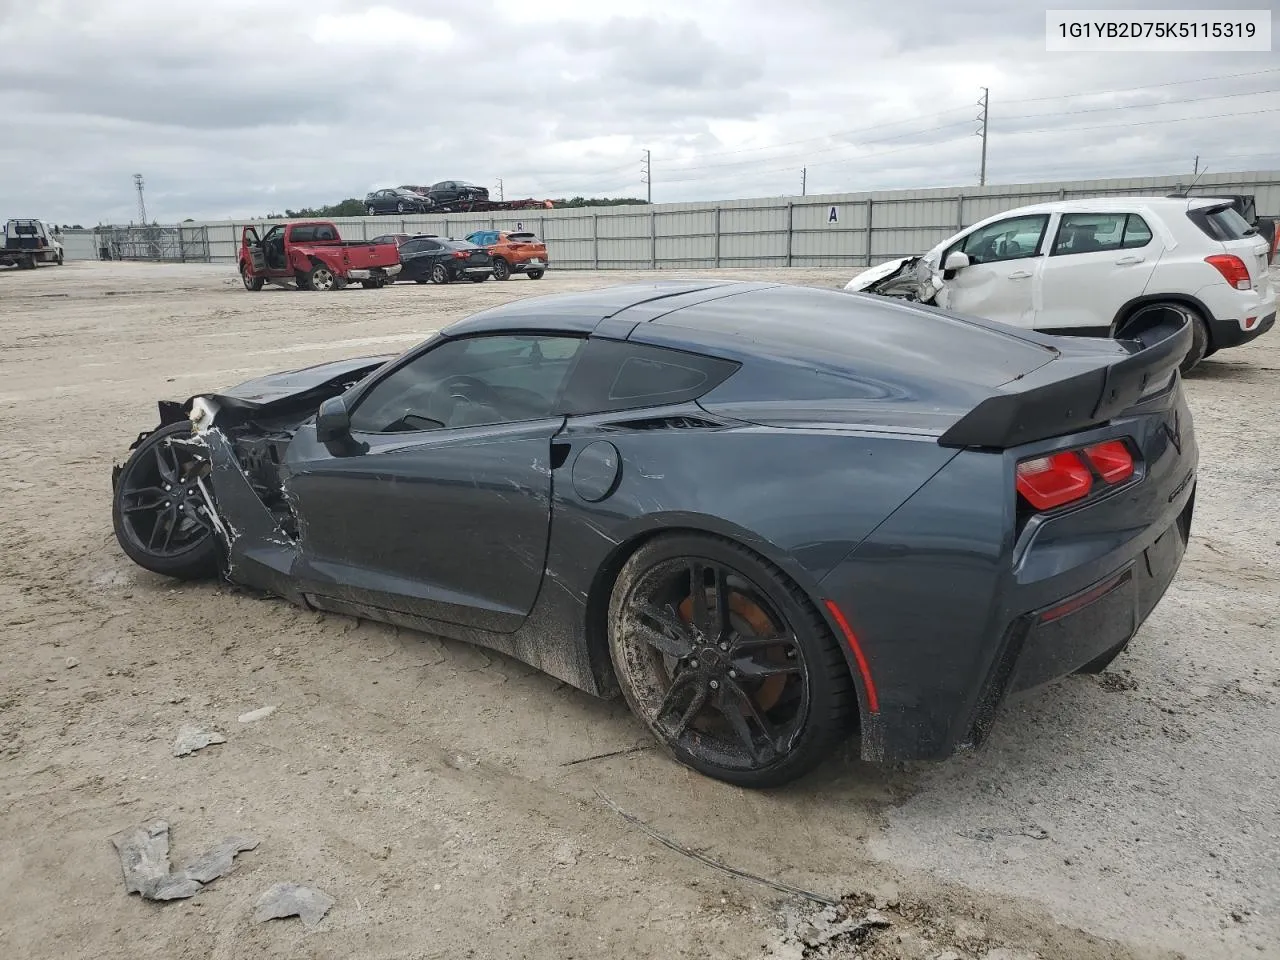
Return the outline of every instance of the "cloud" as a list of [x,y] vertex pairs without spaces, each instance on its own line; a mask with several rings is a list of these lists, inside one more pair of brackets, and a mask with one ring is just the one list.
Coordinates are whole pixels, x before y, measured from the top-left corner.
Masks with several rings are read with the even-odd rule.
[[1043,9],[1018,0],[919,0],[907,6],[860,0],[640,0],[625,7],[593,0],[543,0],[535,5],[486,0],[449,5],[411,0],[310,0],[304,8],[277,0],[206,0],[198,5],[154,0],[46,0],[0,7],[0,216],[35,215],[62,222],[126,221],[134,215],[133,172],[146,177],[148,212],[158,219],[242,217],[358,196],[378,186],[461,178],[492,185],[502,177],[506,196],[642,195],[641,151],[652,150],[655,201],[797,194],[803,166],[810,193],[976,183],[979,147],[974,119],[981,86],[991,87],[990,182],[1188,171],[1196,154],[1214,170],[1280,168],[1280,147],[1271,142],[1280,108],[1280,58],[1273,54],[1210,55],[1046,54]]

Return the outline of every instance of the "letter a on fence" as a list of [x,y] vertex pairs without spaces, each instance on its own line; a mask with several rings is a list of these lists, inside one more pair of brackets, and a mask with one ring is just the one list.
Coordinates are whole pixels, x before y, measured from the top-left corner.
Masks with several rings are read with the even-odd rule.
[[827,219],[827,223],[838,223],[838,208],[833,205],[829,207]]

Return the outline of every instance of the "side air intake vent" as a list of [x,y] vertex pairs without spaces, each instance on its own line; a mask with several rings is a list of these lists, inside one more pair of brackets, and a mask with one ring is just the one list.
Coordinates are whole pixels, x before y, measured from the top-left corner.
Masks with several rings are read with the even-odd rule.
[[674,416],[657,417],[611,422],[608,426],[615,429],[626,430],[685,430],[718,428],[722,425],[712,420],[688,416],[676,415]]

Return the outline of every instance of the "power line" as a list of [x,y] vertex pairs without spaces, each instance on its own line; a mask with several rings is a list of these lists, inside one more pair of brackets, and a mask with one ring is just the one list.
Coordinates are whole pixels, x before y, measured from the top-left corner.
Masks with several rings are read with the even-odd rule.
[[1007,120],[1033,119],[1043,119],[1049,117],[1066,116],[1109,111],[1142,109],[1214,100],[1280,93],[1280,89],[1241,92],[1210,96],[1161,101],[1142,104],[1131,104],[1066,111],[1006,117]]
[[1024,98],[1005,101],[1014,104],[1051,101],[1084,97],[1107,95],[1117,93],[1134,92],[1171,86],[1212,82],[1219,80],[1243,78],[1280,72],[1280,68],[1269,68],[1263,70],[1204,78],[1171,81],[1134,87],[1031,98]]

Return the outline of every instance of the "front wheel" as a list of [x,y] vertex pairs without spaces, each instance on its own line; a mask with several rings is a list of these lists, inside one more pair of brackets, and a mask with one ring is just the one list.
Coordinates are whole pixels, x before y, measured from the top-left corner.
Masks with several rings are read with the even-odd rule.
[[208,479],[201,475],[206,465],[171,445],[174,438],[191,433],[191,422],[181,421],[156,430],[140,443],[125,463],[117,479],[113,497],[112,519],[115,534],[124,552],[137,564],[155,573],[181,579],[197,579],[216,576],[221,567],[220,548],[215,536],[215,524],[205,492],[210,489]]
[[539,270],[528,270],[526,274],[529,279],[533,280],[537,280],[542,278],[544,274],[543,270],[537,269]]
[[504,259],[496,258],[493,262],[493,275],[496,280],[503,281],[510,279],[511,275],[511,270],[509,265]]
[[762,788],[793,781],[817,765],[849,730],[856,713],[856,696],[848,666],[831,631],[808,597],[775,566],[732,541],[700,534],[671,534],[647,542],[624,564],[611,593],[608,624],[611,659],[628,705],[677,760],[709,776],[745,787]]
[[397,202],[397,213],[401,214],[405,214],[405,204],[402,202]]
[[242,282],[246,290],[254,292],[260,291],[264,285],[264,279],[260,277],[255,277],[251,275],[247,267],[242,264],[241,271]]
[[474,283],[478,283],[483,282],[489,279],[489,274],[475,274],[470,276],[469,279]]
[[370,204],[367,208],[368,216],[377,216],[377,211],[375,207]]
[[448,269],[442,264],[438,263],[432,266],[431,277],[431,282],[437,284],[444,284],[449,282],[450,278]]

